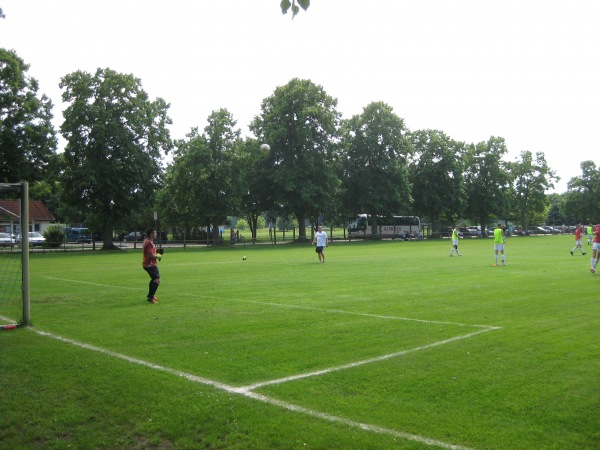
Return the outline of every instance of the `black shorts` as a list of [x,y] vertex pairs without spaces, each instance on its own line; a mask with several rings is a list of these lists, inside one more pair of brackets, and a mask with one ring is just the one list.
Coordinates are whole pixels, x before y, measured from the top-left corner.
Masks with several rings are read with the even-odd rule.
[[147,267],[144,267],[144,269],[150,276],[152,280],[159,279],[160,277],[158,266],[151,266]]
[[323,246],[317,246],[315,251],[317,252],[315,253],[322,253],[324,248]]

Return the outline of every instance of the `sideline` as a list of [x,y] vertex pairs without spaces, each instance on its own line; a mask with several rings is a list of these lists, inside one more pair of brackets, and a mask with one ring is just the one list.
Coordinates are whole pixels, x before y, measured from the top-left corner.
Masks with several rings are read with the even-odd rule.
[[[417,322],[431,324],[450,325],[464,327],[482,328],[485,331],[489,331],[502,329],[502,327],[476,324],[469,324],[457,322],[441,321],[394,316],[390,316],[333,309],[321,308],[309,306],[284,304],[273,302],[264,302],[253,300],[232,299],[213,295],[197,294],[184,294],[177,295],[195,298],[203,298],[228,302],[233,302],[253,304],[267,306],[275,306],[280,308],[297,309],[327,313],[341,314],[375,318],[387,320],[393,320]],[[48,276],[42,277],[49,280],[69,282],[77,284],[82,284],[113,289],[143,291],[143,288],[137,287],[113,285],[61,278]]]

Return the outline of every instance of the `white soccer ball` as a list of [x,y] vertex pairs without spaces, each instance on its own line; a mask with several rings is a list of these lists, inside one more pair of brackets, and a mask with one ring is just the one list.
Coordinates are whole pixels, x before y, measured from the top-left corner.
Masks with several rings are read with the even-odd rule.
[[260,146],[260,150],[266,152],[270,151],[270,147],[269,145],[265,143]]
[[242,259],[243,260],[245,261],[246,260],[246,256],[243,256]]

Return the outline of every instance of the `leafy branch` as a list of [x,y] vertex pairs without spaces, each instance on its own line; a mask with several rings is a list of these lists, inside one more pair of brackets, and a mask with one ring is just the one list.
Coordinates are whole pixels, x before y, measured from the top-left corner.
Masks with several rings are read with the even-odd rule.
[[310,5],[310,0],[298,0],[296,5],[296,0],[292,0],[290,3],[290,0],[282,0],[280,4],[282,10],[282,14],[286,14],[291,7],[292,13],[292,20],[299,12],[301,7],[305,12]]

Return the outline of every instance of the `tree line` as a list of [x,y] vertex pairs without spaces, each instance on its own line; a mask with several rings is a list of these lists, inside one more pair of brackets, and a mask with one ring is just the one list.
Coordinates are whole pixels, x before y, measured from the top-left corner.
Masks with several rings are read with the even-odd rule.
[[[310,80],[296,78],[277,88],[260,104],[260,111],[248,126],[253,136],[243,136],[231,113],[225,108],[211,112],[203,129],[193,127],[183,139],[173,139],[170,134],[169,104],[161,98],[151,99],[136,76],[99,68],[94,74],[78,70],[61,78],[62,99],[67,105],[59,131],[66,143],[64,151],[58,152],[57,130],[52,126],[52,101],[39,91],[37,80],[27,74],[29,67],[13,50],[0,49],[0,182],[29,181],[31,197],[43,201],[60,221],[81,223],[104,232],[104,248],[111,248],[114,231],[153,224],[152,211],[159,211],[162,227],[192,232],[206,226],[224,224],[229,216],[244,217],[255,234],[259,217],[297,219],[299,240],[307,240],[306,224],[343,225],[349,216],[359,212],[375,217],[393,214],[418,215],[434,228],[462,220],[484,227],[492,221],[505,220],[522,227],[543,222],[553,224],[600,221],[600,171],[593,161],[581,162],[582,174],[569,181],[567,193],[546,195],[558,178],[546,161],[543,152],[524,151],[513,161],[505,161],[508,152],[504,138],[492,136],[487,141],[472,143],[458,142],[439,130],[409,130],[390,105],[380,101],[367,104],[361,113],[345,119],[337,109],[337,100]],[[268,144],[269,150],[260,150],[263,143]]]

